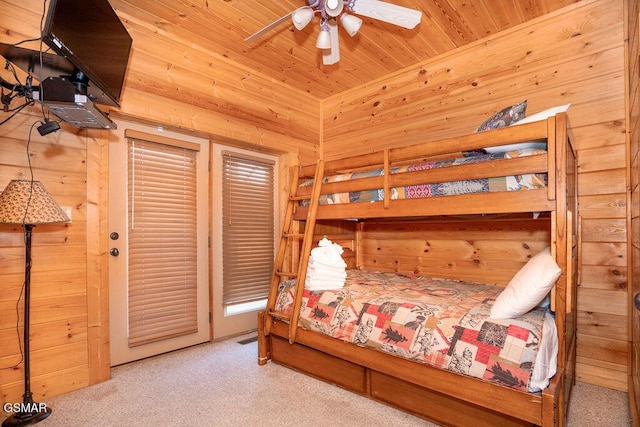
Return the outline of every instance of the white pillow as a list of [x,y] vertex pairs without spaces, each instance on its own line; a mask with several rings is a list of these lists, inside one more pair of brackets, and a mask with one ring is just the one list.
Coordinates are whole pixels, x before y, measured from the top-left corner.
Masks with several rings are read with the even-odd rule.
[[490,153],[502,153],[510,151],[514,151],[528,149],[533,149],[546,150],[547,146],[547,142],[535,141],[529,141],[527,142],[498,146],[486,147],[484,148],[485,152]]
[[511,126],[514,126],[533,122],[543,120],[562,112],[566,112],[569,108],[571,104],[570,103],[564,105],[553,107],[534,114],[530,116],[526,117],[511,124]]
[[[512,126],[516,126],[522,124],[529,123],[537,121],[544,120],[561,112],[566,112],[569,108],[571,104],[564,105],[553,107],[542,111],[514,122],[509,125]],[[529,148],[541,149],[546,150],[547,143],[542,141],[530,141],[516,144],[490,147],[485,147],[484,150],[489,153],[498,153]]]
[[507,286],[498,296],[491,309],[491,317],[504,319],[519,316],[528,312],[541,302],[548,293],[561,273],[561,270],[551,255],[549,246],[533,257],[516,273]]

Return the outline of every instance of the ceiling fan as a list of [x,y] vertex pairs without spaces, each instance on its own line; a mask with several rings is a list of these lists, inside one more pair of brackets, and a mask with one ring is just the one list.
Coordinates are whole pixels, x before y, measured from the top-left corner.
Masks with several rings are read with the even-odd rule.
[[363,20],[345,11],[379,20],[412,30],[420,22],[422,15],[420,11],[378,0],[307,0],[308,5],[298,8],[268,25],[247,38],[244,42],[251,42],[263,34],[291,19],[296,29],[301,30],[306,27],[316,14],[320,14],[320,31],[315,46],[323,51],[323,64],[328,65],[334,64],[340,60],[338,32],[338,21],[350,36],[355,36],[362,24]]

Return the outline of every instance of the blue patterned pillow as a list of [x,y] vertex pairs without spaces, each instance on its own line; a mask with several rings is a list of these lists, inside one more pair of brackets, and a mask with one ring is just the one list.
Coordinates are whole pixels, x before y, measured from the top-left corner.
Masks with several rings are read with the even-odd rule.
[[522,102],[505,108],[496,113],[480,125],[475,131],[478,132],[504,127],[523,119],[525,116],[527,104],[527,99]]

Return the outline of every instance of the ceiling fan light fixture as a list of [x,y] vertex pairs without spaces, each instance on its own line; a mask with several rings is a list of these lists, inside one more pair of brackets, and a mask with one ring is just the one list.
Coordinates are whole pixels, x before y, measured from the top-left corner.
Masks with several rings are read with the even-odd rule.
[[314,11],[309,7],[302,7],[295,10],[292,14],[292,20],[294,25],[296,29],[301,30],[307,26],[312,19],[314,15]]
[[322,60],[324,65],[331,65],[337,63],[340,59],[339,49],[338,28],[340,24],[351,37],[357,34],[363,23],[362,19],[354,15],[361,15],[405,28],[412,29],[420,23],[423,11],[397,5],[381,0],[307,0],[307,6],[300,7],[283,16],[245,39],[246,42],[252,41],[265,33],[291,19],[296,29],[301,30],[308,25],[317,12],[320,16],[320,31],[317,38],[316,47],[322,50]]
[[325,5],[325,10],[328,16],[332,17],[336,17],[341,14],[343,9],[344,3],[343,5],[343,0],[326,0]]
[[351,15],[345,13],[341,15],[340,20],[341,24],[348,34],[352,37],[358,32],[363,22],[361,19],[355,16]]
[[320,27],[321,29],[318,35],[316,46],[319,49],[331,49],[331,35],[328,26],[325,24]]

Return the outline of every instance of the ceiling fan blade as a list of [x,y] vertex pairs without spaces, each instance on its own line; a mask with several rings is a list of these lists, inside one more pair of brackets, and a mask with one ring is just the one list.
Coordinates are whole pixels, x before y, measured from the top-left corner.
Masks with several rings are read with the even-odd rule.
[[377,0],[352,0],[349,4],[348,9],[354,13],[383,21],[409,29],[413,29],[420,21],[423,13],[420,11],[400,6]]
[[323,54],[323,65],[331,65],[337,63],[340,59],[339,44],[338,29],[337,20],[333,19],[327,22],[329,29],[331,44],[331,48],[327,52]]
[[291,12],[281,17],[275,21],[253,34],[245,39],[245,42],[250,42],[267,32],[285,22],[290,19],[294,12]]

